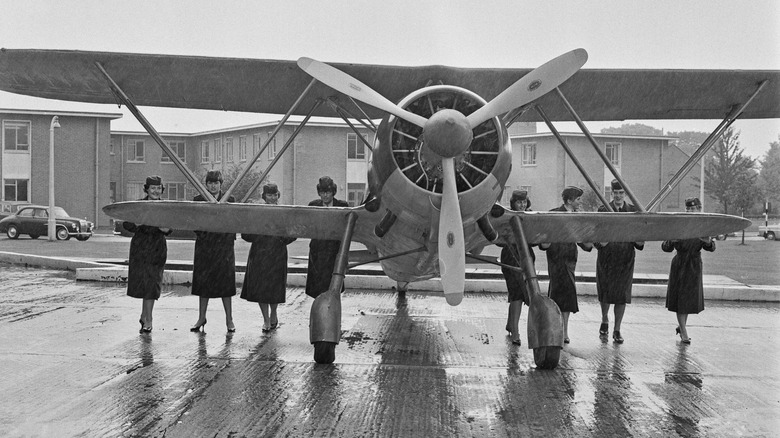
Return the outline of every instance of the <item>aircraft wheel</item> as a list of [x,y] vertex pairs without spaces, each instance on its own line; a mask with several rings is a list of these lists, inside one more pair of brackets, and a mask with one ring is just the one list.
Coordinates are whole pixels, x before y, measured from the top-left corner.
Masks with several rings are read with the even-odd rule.
[[336,343],[324,341],[318,341],[314,343],[314,359],[316,363],[321,364],[330,364],[334,362],[335,358],[335,351]]
[[11,239],[16,239],[19,237],[19,233],[17,227],[14,225],[9,225],[7,231],[7,236]]
[[70,237],[67,230],[64,228],[57,228],[56,231],[56,236],[57,240],[66,240]]
[[547,369],[551,370],[557,367],[559,362],[560,357],[561,347],[549,346],[545,347],[534,348],[534,360],[538,369]]
[[31,234],[28,236],[32,239],[38,239],[39,237],[39,235],[35,234]]
[[[775,234],[773,232],[770,232],[766,233],[766,239],[769,240],[775,240],[776,238]],[[10,231],[10,228],[9,229]]]

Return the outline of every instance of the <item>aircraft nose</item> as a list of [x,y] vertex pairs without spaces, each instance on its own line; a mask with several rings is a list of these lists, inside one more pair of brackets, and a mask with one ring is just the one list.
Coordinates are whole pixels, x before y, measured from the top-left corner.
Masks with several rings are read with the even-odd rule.
[[435,153],[444,158],[452,158],[461,154],[469,147],[473,138],[473,132],[465,116],[458,111],[450,109],[444,109],[437,112],[430,117],[426,123],[424,128],[425,144]]

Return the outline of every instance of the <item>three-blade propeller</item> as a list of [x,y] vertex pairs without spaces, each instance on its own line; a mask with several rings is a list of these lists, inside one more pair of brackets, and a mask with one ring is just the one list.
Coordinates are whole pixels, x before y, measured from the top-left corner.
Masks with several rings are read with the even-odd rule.
[[549,61],[521,78],[481,108],[466,116],[455,110],[441,110],[428,119],[402,108],[351,76],[333,67],[310,58],[301,57],[297,63],[300,68],[319,81],[344,94],[423,128],[426,146],[442,158],[443,184],[438,233],[438,246],[439,268],[444,294],[449,304],[456,305],[462,301],[465,282],[465,245],[462,219],[457,191],[454,158],[466,151],[470,145],[473,137],[473,129],[485,121],[533,101],[557,87],[580,69],[587,60],[587,52],[583,49],[575,49]]

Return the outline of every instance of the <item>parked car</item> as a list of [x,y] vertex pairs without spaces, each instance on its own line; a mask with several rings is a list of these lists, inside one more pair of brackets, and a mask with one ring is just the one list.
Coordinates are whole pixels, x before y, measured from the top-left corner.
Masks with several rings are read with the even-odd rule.
[[759,226],[758,231],[758,235],[768,240],[777,240],[780,236],[780,224],[770,224],[768,225],[763,225]]
[[[9,238],[16,239],[22,234],[27,234],[33,239],[48,235],[48,207],[44,206],[30,205],[19,209],[16,213],[0,220],[0,233],[5,232]],[[54,207],[54,213],[56,224],[56,240],[67,240],[73,237],[80,241],[85,241],[92,236],[94,227],[93,223],[84,219],[70,217],[62,207]]]

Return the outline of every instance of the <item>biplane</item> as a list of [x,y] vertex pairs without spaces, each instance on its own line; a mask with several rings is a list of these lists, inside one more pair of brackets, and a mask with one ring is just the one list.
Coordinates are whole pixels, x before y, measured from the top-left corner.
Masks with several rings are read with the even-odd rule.
[[[556,304],[540,292],[527,245],[546,242],[656,241],[719,235],[745,228],[750,222],[742,218],[716,214],[657,213],[653,211],[712,144],[738,118],[780,118],[780,71],[580,69],[587,60],[586,50],[576,48],[534,69],[494,69],[435,66],[411,67],[352,64],[327,64],[308,58],[289,61],[48,50],[1,50],[0,55],[0,89],[14,93],[71,101],[124,104],[209,203],[178,201],[121,202],[103,207],[107,215],[132,222],[179,229],[260,234],[341,241],[329,289],[314,299],[310,316],[310,336],[316,363],[332,363],[341,334],[341,291],[349,263],[350,242],[363,243],[388,276],[402,284],[439,277],[447,303],[457,306],[463,299],[466,258],[476,257],[484,246],[501,242],[513,248],[531,293],[527,334],[537,368],[556,368],[563,345],[562,316]],[[312,116],[341,116],[353,129],[357,122],[375,132],[373,141],[364,140],[371,153],[365,203],[354,207],[279,206],[224,202],[268,145],[269,139],[244,169],[218,203],[163,140],[137,106],[153,106],[284,114],[272,137],[291,115],[304,116],[296,134]],[[511,147],[506,127],[518,120],[545,122],[575,163],[579,163],[552,122],[575,121],[639,211],[634,213],[598,212],[514,212],[497,204],[511,171]],[[649,203],[640,202],[591,137],[583,121],[604,121],[628,119],[717,119],[723,122]],[[609,209],[600,187],[579,167],[588,184]],[[276,158],[290,145],[290,138]]]

